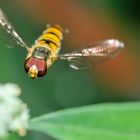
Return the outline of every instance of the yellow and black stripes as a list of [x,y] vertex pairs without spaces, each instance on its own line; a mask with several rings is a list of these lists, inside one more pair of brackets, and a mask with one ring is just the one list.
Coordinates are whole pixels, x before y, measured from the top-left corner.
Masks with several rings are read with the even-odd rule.
[[45,44],[49,45],[50,49],[52,49],[52,51],[56,51],[60,49],[61,45],[61,41],[63,38],[63,29],[58,25],[53,25],[55,26],[51,26],[44,31],[42,35],[38,38],[35,45],[37,46],[38,45],[45,45]]

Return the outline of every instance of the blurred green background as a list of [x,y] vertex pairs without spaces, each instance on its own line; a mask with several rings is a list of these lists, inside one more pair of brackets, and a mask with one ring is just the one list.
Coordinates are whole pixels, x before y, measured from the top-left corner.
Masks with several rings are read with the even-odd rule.
[[[29,106],[32,118],[45,113],[67,108],[92,104],[106,102],[116,102],[135,101],[140,99],[140,62],[139,64],[140,57],[140,13],[140,2],[137,0],[129,0],[125,1],[119,0],[79,0],[75,1],[71,0],[29,0],[0,0],[0,6],[6,14],[10,21],[14,26],[25,42],[31,46],[35,40],[42,32],[45,28],[46,24],[59,24],[64,28],[68,28],[71,32],[65,35],[62,47],[62,52],[65,52],[83,47],[94,41],[110,38],[116,38],[122,40],[125,44],[125,48],[122,54],[115,58],[93,69],[87,70],[81,70],[77,71],[70,69],[67,62],[58,61],[49,69],[47,74],[45,77],[34,80],[30,79],[24,71],[23,65],[26,55],[26,51],[22,48],[9,49],[1,45],[0,48],[0,83],[13,82],[18,84],[22,89],[22,93],[21,97]],[[19,139],[34,140],[53,140],[52,138],[43,134],[35,132],[28,132],[24,138],[13,137],[13,140]]]

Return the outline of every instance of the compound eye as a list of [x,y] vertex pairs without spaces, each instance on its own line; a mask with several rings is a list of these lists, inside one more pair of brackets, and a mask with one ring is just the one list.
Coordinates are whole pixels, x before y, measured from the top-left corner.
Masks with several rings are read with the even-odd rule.
[[35,78],[44,76],[46,74],[47,70],[47,65],[45,60],[43,59],[38,58],[34,57],[29,57],[31,58],[26,59],[24,66],[25,71],[28,73],[31,78]]

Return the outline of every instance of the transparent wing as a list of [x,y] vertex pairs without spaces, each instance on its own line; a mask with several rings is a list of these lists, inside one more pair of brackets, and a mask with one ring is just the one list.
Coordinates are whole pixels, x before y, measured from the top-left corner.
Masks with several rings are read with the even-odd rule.
[[105,40],[94,43],[90,45],[86,48],[80,49],[71,53],[62,54],[58,57],[61,59],[69,61],[70,65],[71,68],[76,69],[84,69],[92,67],[97,65],[110,58],[114,57],[121,52],[124,47],[124,46],[123,42],[119,41],[115,39],[107,39],[109,40]]
[[1,43],[7,46],[7,47],[11,47],[12,48],[16,46],[18,46],[26,48],[28,51],[28,48],[26,44],[25,43],[17,33],[14,29],[12,25],[8,21],[2,10],[0,8],[0,43]]

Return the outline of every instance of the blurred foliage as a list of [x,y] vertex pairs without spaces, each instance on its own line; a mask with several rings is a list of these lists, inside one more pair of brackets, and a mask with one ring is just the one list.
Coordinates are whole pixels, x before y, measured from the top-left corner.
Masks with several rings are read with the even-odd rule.
[[[130,35],[131,38],[135,43],[133,47],[135,47],[136,50],[134,50],[136,54],[138,49],[139,50],[140,41],[139,40],[140,32],[139,28],[140,20],[140,11],[139,6],[140,8],[140,2],[137,0],[126,0],[128,1],[120,0],[87,0],[86,2],[84,1],[79,1],[80,4],[80,2],[85,3],[86,6],[90,7],[90,9],[94,11],[95,10],[99,11],[101,10],[103,12],[108,13],[108,15],[112,15],[112,20],[119,22],[117,23],[122,25],[119,25],[123,27],[123,32]],[[117,17],[117,21],[116,19]]]
[[86,3],[85,1],[81,0],[83,1],[79,1],[79,3],[82,2],[84,3],[85,2],[86,5],[92,6],[91,7],[91,9],[94,5],[95,9],[97,7],[106,8],[106,10],[110,10],[110,12],[118,13],[120,15],[120,19],[122,17],[128,18],[130,21],[130,18],[133,19],[133,23],[135,18],[136,21],[140,20],[140,8],[139,10],[140,2],[137,0],[129,0],[125,1],[119,0],[103,0],[105,1],[100,0],[96,0],[92,1],[93,0],[87,0]]
[[[92,104],[99,102],[109,102],[120,101],[135,100],[139,100],[139,90],[132,89],[129,94],[127,92],[116,87],[115,89],[111,86],[107,87],[106,85],[100,83],[99,77],[95,69],[93,76],[90,70],[76,71],[70,69],[67,62],[57,62],[49,69],[47,74],[45,77],[34,80],[30,79],[24,71],[23,67],[26,54],[25,50],[22,48],[9,49],[2,45],[0,47],[0,62],[1,66],[0,73],[0,83],[10,82],[14,82],[18,84],[22,89],[22,97],[24,101],[28,104],[31,109],[32,117],[49,112],[70,107]],[[116,0],[89,0],[85,1],[81,0],[76,2],[77,5],[80,5],[86,9],[90,9],[91,14],[101,11],[101,14],[105,14],[111,16],[110,20],[116,22],[117,17],[117,24],[119,24],[123,31],[118,31],[121,37],[122,36],[128,39],[126,40],[132,42],[133,46],[130,48],[126,47],[127,49],[131,49],[131,53],[135,53],[131,55],[138,53],[135,58],[139,59],[139,44],[140,46],[139,38],[140,34],[139,27],[139,0],[130,0],[126,1]],[[36,38],[41,34],[45,26],[45,23],[42,23],[35,19],[35,15],[27,15],[27,11],[22,9],[17,2],[19,0],[13,0],[10,2],[7,0],[0,0],[0,4],[2,8],[5,12],[9,19],[23,39],[31,46]],[[46,140],[44,139],[51,140],[53,139],[48,136],[47,138],[44,134],[29,132],[26,137],[20,138],[18,139],[35,140],[39,140],[37,139]],[[63,45],[66,46],[71,47],[68,41]],[[122,75],[122,80],[125,79],[120,71],[120,75]],[[48,20],[49,21],[48,17],[44,17]],[[106,72],[104,74],[107,78]],[[128,95],[131,93],[132,97]],[[136,81],[138,83],[136,78],[134,82]],[[26,2],[28,6],[28,2],[26,1]],[[11,139],[16,140],[16,138]],[[128,42],[125,43],[128,45]],[[130,76],[133,74],[133,71]]]

